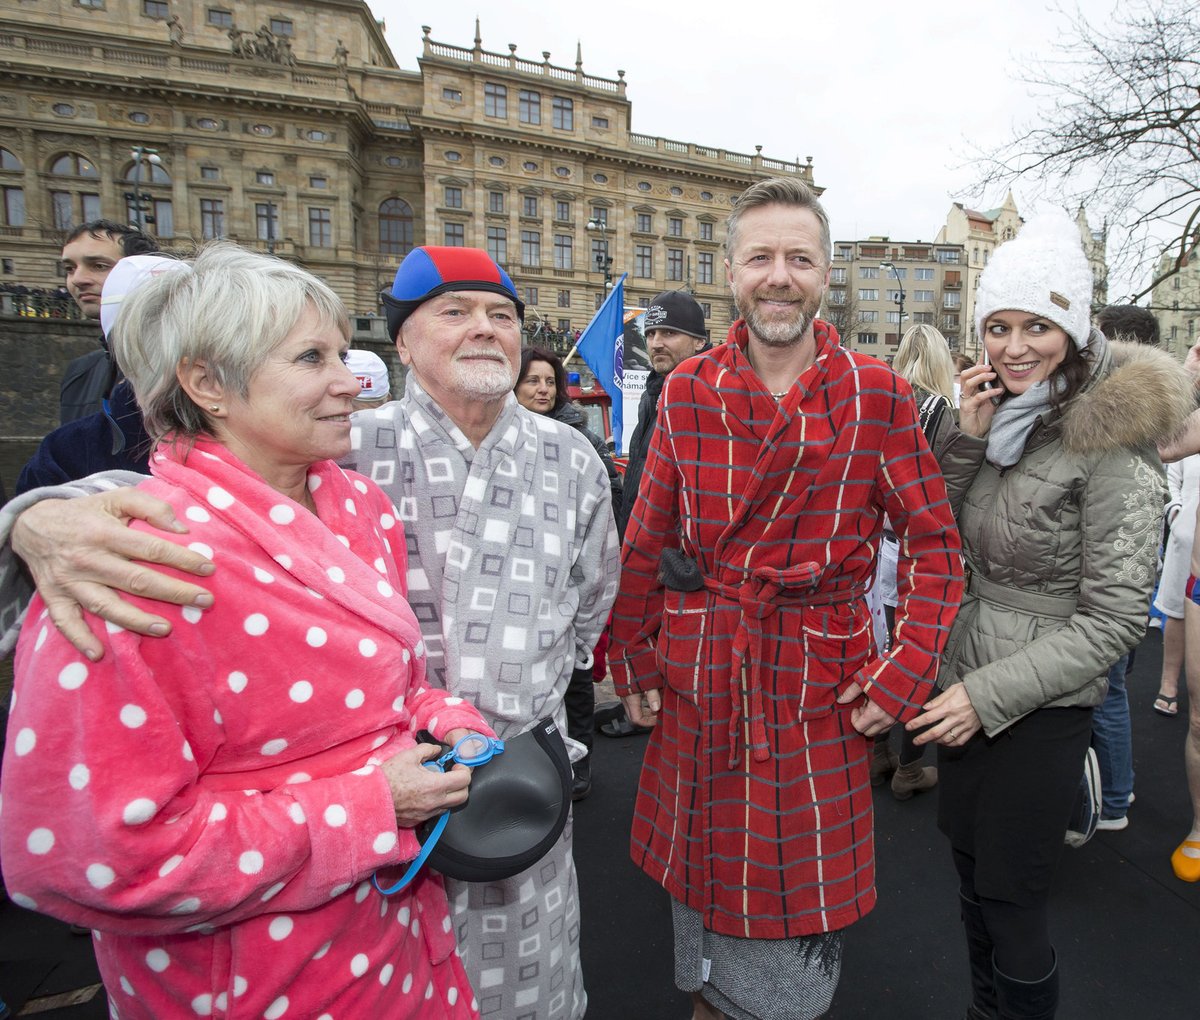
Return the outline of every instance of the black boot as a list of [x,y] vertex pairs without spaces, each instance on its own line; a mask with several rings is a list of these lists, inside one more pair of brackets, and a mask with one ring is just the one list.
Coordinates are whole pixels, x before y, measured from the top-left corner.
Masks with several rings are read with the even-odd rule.
[[1051,1020],[1055,1017],[1059,998],[1059,978],[1056,956],[1049,973],[1039,980],[1030,982],[1017,980],[1002,973],[997,967],[993,970],[1000,1020]]
[[981,906],[960,893],[960,915],[965,931],[972,987],[972,1001],[966,1015],[966,1020],[994,1020],[997,1016],[997,1000],[993,974],[993,944],[984,922]]
[[591,759],[590,755],[573,764],[572,801],[579,801],[587,797],[591,793],[592,783],[590,769]]

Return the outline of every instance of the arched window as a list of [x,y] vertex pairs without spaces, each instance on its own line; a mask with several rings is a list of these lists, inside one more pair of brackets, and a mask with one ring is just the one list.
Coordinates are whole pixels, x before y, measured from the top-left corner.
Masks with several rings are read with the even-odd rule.
[[133,190],[124,190],[127,221],[150,233],[165,238],[174,236],[173,206],[171,198],[171,176],[162,164],[144,157],[140,162],[131,159],[125,166],[119,181],[131,189],[136,181],[137,195]]
[[57,157],[51,164],[50,173],[65,176],[74,176],[92,179],[99,179],[99,172],[93,162],[75,152],[68,152]]
[[59,155],[50,162],[49,174],[69,180],[51,181],[49,188],[49,195],[54,227],[58,230],[69,231],[75,226],[102,217],[100,198],[98,191],[99,172],[92,161],[75,152],[67,152]]
[[399,198],[389,198],[379,206],[379,251],[385,254],[406,255],[413,249],[414,221],[411,205]]
[[17,156],[6,148],[0,147],[0,186],[2,190],[3,205],[0,209],[0,226],[15,227],[24,226],[26,219],[24,190],[22,186],[23,178],[16,176],[24,171],[23,163]]

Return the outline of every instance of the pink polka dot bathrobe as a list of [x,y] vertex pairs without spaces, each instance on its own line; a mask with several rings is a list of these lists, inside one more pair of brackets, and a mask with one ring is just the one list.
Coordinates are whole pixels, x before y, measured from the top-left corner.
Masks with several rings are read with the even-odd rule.
[[426,869],[407,891],[385,900],[368,882],[379,867],[392,878],[418,851],[412,830],[397,831],[389,786],[377,764],[414,743],[414,732],[426,727],[440,736],[457,726],[489,731],[473,707],[426,683],[421,631],[405,598],[406,546],[396,512],[378,487],[325,461],[312,466],[308,480],[321,520],[269,487],[223,447],[201,439],[187,456],[164,444],[155,453],[145,491],[168,501],[191,532],[175,539],[215,559],[213,609],[152,606],[173,622],[169,639],[145,638],[89,618],[107,648],[102,661],[90,664],[61,638],[35,599],[18,643],[15,692],[3,770],[0,854],[13,901],[94,929],[97,956],[115,1017],[136,1018],[198,1016],[348,1020],[476,1017],[476,1004],[459,959],[441,878]]

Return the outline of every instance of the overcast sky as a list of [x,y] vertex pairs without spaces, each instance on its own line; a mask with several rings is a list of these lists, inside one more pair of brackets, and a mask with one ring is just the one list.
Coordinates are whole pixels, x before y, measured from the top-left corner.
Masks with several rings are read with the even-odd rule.
[[[1070,19],[1048,0],[925,0],[918,3],[842,0],[836,3],[765,0],[747,4],[698,0],[686,5],[629,0],[548,5],[542,0],[441,0],[429,5],[393,0],[367,0],[375,14],[386,21],[387,38],[401,67],[415,70],[421,49],[421,24],[430,24],[434,41],[471,47],[478,13],[484,49],[503,53],[515,42],[519,56],[537,60],[546,49],[555,65],[573,67],[577,42],[582,43],[584,72],[610,78],[625,69],[634,132],[750,153],[760,144],[764,156],[782,159],[813,157],[815,182],[824,188],[835,241],[883,235],[900,240],[933,240],[954,200],[983,210],[1002,204],[1004,193],[972,193],[974,148],[1002,143],[1035,117],[1040,104],[1021,79],[1053,59],[1053,42],[1069,31]],[[1114,0],[1081,0],[1079,7],[1092,21],[1107,18]],[[1033,210],[1037,191],[1019,186],[1013,190],[1023,215]]]

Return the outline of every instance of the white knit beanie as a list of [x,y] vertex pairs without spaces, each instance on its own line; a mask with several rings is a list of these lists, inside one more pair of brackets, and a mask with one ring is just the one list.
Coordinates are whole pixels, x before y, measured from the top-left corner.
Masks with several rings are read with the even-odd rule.
[[995,312],[1010,310],[1027,312],[1059,325],[1080,349],[1086,347],[1091,330],[1091,305],[1094,283],[1093,274],[1083,250],[1079,226],[1060,208],[1033,215],[1014,238],[998,247],[981,275],[975,298],[975,320],[977,336],[984,338],[984,322]]

